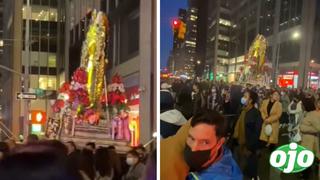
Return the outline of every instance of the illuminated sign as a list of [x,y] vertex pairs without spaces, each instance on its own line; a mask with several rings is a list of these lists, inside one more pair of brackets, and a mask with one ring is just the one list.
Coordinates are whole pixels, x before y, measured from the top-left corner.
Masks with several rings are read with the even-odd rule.
[[31,129],[33,134],[34,133],[38,133],[42,132],[42,125],[40,124],[32,124]]

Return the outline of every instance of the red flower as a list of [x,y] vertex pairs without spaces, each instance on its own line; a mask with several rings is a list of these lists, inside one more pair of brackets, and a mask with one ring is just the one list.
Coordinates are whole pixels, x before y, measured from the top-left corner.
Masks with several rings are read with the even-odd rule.
[[121,77],[117,74],[115,74],[112,78],[112,83],[114,83],[121,84],[122,82],[122,81]]
[[53,106],[53,111],[56,113],[60,112],[61,109],[55,106]]
[[112,105],[115,105],[117,103],[118,95],[116,93],[112,92],[110,94],[109,92],[108,99],[108,103]]
[[90,104],[87,90],[81,89],[79,89],[74,92],[74,97],[78,99],[79,103],[85,106],[88,106]]
[[60,87],[59,92],[62,93],[66,92],[70,90],[70,84],[66,82],[64,83],[62,83],[64,84]]
[[126,98],[125,95],[120,95],[119,99],[120,103],[125,103]]
[[58,100],[57,99],[52,107],[53,111],[56,113],[60,112],[60,111],[64,106],[65,104],[63,100],[59,99]]
[[59,108],[63,108],[65,104],[63,100],[59,99],[57,101],[56,99],[55,106]]
[[77,82],[81,84],[86,84],[87,82],[87,73],[84,68],[78,68],[74,73],[72,79]]
[[69,97],[68,102],[74,102],[74,100],[76,96],[76,92],[74,90],[70,90],[68,93]]

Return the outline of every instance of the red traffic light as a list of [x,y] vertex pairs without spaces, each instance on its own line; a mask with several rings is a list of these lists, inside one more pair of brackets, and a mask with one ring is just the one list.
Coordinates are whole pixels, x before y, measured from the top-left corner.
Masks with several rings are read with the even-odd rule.
[[174,29],[178,29],[180,26],[180,20],[173,20],[172,25]]

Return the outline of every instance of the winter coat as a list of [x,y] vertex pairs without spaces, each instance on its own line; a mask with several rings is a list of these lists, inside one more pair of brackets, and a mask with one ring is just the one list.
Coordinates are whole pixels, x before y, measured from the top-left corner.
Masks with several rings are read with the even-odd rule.
[[128,172],[123,178],[123,180],[138,180],[142,178],[144,171],[145,165],[143,163],[139,162],[139,163],[132,167],[130,167]]
[[201,112],[201,111],[203,107],[202,108],[203,102],[203,95],[202,97],[201,93],[196,93],[198,94],[194,94],[193,97],[193,115],[195,115],[200,112]]
[[188,175],[187,180],[241,180],[243,179],[241,170],[240,169],[233,158],[231,152],[228,148],[224,147],[223,148],[223,155],[221,159],[206,169],[200,172],[192,172]]
[[184,159],[184,158],[183,154],[190,126],[190,119],[186,124],[181,127],[176,134],[177,135],[172,136],[160,141],[160,174],[161,180],[185,180],[189,172],[189,168]]
[[306,117],[303,119],[300,125],[300,130],[302,138],[301,143],[301,145],[315,153],[316,157],[320,158],[319,140],[320,126],[320,112],[318,111],[314,111],[307,113]]
[[289,104],[288,109],[288,113],[291,114],[295,115],[295,123],[299,123],[303,118],[304,114],[303,115],[302,102],[300,101],[296,104],[296,108],[294,109],[293,107],[294,101],[293,101]]
[[281,101],[280,99],[282,106],[282,108],[283,112],[287,112],[288,110],[288,106],[290,102],[289,96],[288,95],[284,95],[282,96],[281,97]]
[[259,138],[261,130],[262,124],[262,120],[261,115],[259,110],[255,108],[252,108],[252,109],[248,111],[245,117],[245,129],[246,145],[247,149],[253,152],[257,151],[259,147]]
[[[282,106],[280,102],[276,101],[273,105],[270,112],[270,118],[269,116],[270,122],[266,122],[265,120],[268,116],[267,108],[270,100],[268,99],[267,99],[263,101],[260,110],[262,119],[264,121],[262,126],[260,136],[260,140],[267,142],[271,144],[278,144],[279,130],[279,120],[282,114]],[[272,128],[272,133],[269,138],[265,133],[265,128],[267,124],[271,124]]]
[[252,152],[255,152],[259,147],[259,138],[261,130],[262,122],[260,111],[254,107],[244,107],[236,124],[234,131],[233,137],[238,140],[238,142],[240,145],[245,147]]
[[162,137],[165,138],[176,134],[176,133],[183,124],[187,123],[187,120],[179,110],[173,109],[160,114],[160,132]]

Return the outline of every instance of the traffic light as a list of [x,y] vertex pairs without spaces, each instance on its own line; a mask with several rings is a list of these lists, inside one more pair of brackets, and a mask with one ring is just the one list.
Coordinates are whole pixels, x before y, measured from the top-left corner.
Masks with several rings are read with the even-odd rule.
[[178,19],[174,20],[173,20],[172,24],[174,32],[175,31],[179,30],[180,26],[180,22],[181,24],[180,20],[176,20]]
[[181,22],[179,27],[178,38],[180,39],[184,39],[185,38],[186,28],[186,24],[183,22]]

